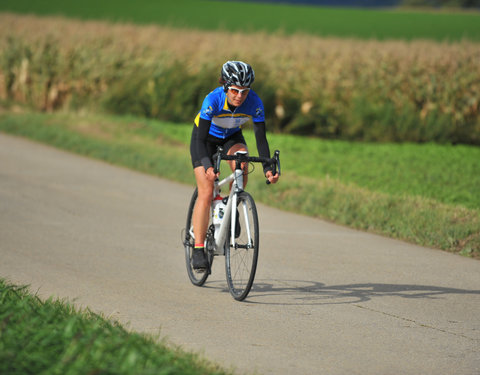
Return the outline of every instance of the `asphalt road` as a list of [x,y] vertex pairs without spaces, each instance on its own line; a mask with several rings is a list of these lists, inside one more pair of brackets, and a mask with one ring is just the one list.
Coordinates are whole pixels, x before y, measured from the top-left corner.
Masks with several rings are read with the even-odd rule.
[[212,275],[203,288],[192,286],[187,277],[180,237],[192,188],[71,154],[21,139],[0,134],[0,276],[18,284],[27,284],[42,297],[54,296],[68,299],[118,320],[134,330],[157,333],[185,349],[198,352],[228,368],[234,367],[238,373],[283,374],[423,374],[461,374],[478,375],[480,371],[480,261],[348,229],[319,220],[283,212],[259,205],[261,240],[259,266],[253,290],[244,303],[233,301],[226,288],[223,257],[216,259]]

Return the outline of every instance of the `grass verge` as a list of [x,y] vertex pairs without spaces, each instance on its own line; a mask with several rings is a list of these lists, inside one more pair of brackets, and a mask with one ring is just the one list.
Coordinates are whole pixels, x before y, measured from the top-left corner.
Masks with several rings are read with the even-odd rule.
[[0,279],[0,374],[7,374],[123,374],[142,375],[153,374],[178,375],[199,374],[227,374],[227,372],[199,357],[172,347],[154,337],[128,331],[118,323],[109,320],[89,310],[76,310],[68,301],[55,300],[51,298],[45,301],[29,293],[27,288],[14,286]]
[[[270,134],[271,148],[280,148],[284,175],[278,185],[266,189],[262,173],[253,173],[249,180],[249,189],[258,201],[283,209],[329,220],[347,226],[480,259],[480,213],[477,200],[471,198],[478,189],[479,181],[475,162],[478,148],[461,146],[459,156],[448,146],[424,145],[409,145],[414,149],[405,153],[402,145],[391,145],[351,144]],[[90,115],[21,113],[17,114],[5,113],[0,115],[0,131],[27,137],[78,153],[188,184],[194,184],[193,173],[184,173],[191,169],[188,148],[191,125],[174,124],[129,117],[110,117],[99,115]],[[403,163],[418,173],[400,175],[405,181],[384,189],[385,181],[398,178],[400,166],[381,166],[383,160],[401,160],[400,154],[417,155],[415,164],[407,157]],[[351,148],[364,149],[363,169],[345,157]],[[459,169],[460,176],[450,179],[458,183],[448,184],[437,179],[442,175],[455,176]],[[373,170],[382,176],[374,185],[371,181],[373,175],[368,170]],[[434,191],[439,183],[446,190],[449,194],[438,194]],[[255,144],[251,132],[246,131],[248,144]],[[362,152],[354,151],[350,157],[357,160]],[[416,185],[428,186],[425,191],[418,193]],[[411,183],[417,175],[424,176],[419,182]],[[331,172],[341,167],[345,170],[341,174]],[[321,147],[329,147],[330,151],[321,152]],[[327,167],[335,161],[338,167]],[[324,169],[328,174],[315,172]],[[443,157],[449,165],[445,167]],[[461,165],[468,165],[464,171]],[[360,179],[357,175],[367,175]]]

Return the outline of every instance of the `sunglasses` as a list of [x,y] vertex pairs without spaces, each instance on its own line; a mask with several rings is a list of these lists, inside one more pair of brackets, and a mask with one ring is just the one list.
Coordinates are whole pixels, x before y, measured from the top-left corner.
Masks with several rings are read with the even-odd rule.
[[228,87],[229,90],[235,95],[241,94],[243,95],[244,91],[245,92],[249,93],[247,92],[251,89],[250,88],[238,89],[239,88]]

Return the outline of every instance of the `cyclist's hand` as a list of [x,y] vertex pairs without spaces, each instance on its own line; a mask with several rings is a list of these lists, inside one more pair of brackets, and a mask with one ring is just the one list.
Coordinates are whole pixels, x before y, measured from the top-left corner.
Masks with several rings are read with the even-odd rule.
[[215,168],[211,167],[207,169],[205,173],[208,181],[214,182],[217,177],[218,177],[218,173],[216,174],[214,173],[214,169]]
[[265,177],[266,175],[267,180],[271,183],[275,183],[277,182],[279,178],[279,174],[273,175],[274,174],[270,171],[267,171]]

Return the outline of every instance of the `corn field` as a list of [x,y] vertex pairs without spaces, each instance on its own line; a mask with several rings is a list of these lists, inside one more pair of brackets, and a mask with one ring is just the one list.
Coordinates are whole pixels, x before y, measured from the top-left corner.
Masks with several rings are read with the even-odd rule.
[[221,66],[226,60],[239,59],[250,63],[255,70],[256,78],[253,88],[263,98],[269,127],[272,131],[336,139],[405,142],[428,142],[480,144],[480,44],[471,42],[443,43],[418,40],[409,42],[322,38],[307,35],[251,34],[204,31],[89,21],[78,21],[52,17],[41,17],[0,14],[0,101],[7,105],[18,103],[43,111],[70,110],[97,110],[184,122],[192,121],[205,95],[216,87]]

